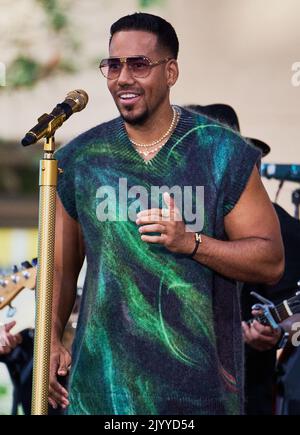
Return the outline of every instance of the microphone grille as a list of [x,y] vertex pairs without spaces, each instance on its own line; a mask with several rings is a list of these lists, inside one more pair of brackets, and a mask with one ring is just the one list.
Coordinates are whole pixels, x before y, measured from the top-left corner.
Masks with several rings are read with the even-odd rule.
[[67,100],[72,100],[75,104],[72,109],[73,113],[76,112],[83,110],[86,106],[89,100],[88,94],[83,90],[79,89],[78,89],[68,93],[66,97]]

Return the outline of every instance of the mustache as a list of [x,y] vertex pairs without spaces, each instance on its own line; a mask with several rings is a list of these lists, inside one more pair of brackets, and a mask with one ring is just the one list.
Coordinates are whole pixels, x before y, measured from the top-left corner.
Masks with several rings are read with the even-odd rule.
[[118,96],[122,95],[124,92],[137,94],[139,95],[143,95],[144,93],[144,91],[140,89],[135,89],[128,87],[122,87],[122,88],[117,90],[115,93]]

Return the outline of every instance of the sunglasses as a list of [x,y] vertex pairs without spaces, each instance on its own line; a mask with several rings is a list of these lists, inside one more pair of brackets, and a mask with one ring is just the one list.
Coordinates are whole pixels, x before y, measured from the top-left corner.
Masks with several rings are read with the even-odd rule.
[[106,59],[101,60],[99,67],[104,77],[110,80],[114,80],[119,78],[122,69],[124,64],[126,64],[128,69],[134,78],[143,78],[147,77],[150,73],[152,67],[165,63],[173,58],[165,58],[157,61],[153,61],[146,56],[138,55],[139,56],[121,57],[113,57]]

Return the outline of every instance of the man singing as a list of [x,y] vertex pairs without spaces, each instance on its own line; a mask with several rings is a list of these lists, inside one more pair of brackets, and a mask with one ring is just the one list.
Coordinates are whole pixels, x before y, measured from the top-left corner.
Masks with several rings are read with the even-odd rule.
[[[178,79],[178,39],[173,27],[162,18],[144,13],[137,13],[122,18],[112,25],[108,59],[101,60],[100,69],[120,113],[118,118],[89,130],[58,151],[56,156],[64,172],[59,178],[57,205],[56,256],[49,402],[54,406],[68,407],[68,414],[139,414],[168,415],[243,414],[243,346],[237,281],[275,283],[283,273],[284,257],[278,220],[255,167],[261,153],[248,144],[235,132],[206,117],[170,104],[170,89]],[[73,347],[69,392],[58,383],[57,376],[68,373],[71,359],[60,341],[75,298],[77,277],[85,255],[87,259],[87,271],[75,342]]]

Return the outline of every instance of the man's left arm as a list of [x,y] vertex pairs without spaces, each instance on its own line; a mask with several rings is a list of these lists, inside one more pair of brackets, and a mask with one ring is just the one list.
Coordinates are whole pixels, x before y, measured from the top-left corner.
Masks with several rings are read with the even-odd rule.
[[221,241],[206,236],[202,236],[202,243],[195,256],[195,260],[213,269],[224,276],[243,282],[256,282],[270,284],[276,283],[282,275],[284,270],[284,251],[279,222],[275,211],[260,178],[257,168],[255,166],[246,187],[235,207],[225,218],[225,228],[229,241]]
[[[244,191],[234,208],[225,217],[225,230],[229,239],[228,241],[218,240],[202,234],[202,242],[193,258],[200,263],[231,279],[243,282],[255,282],[273,284],[279,280],[283,273],[284,267],[284,251],[278,218],[262,183],[256,166],[255,166]],[[137,224],[141,226],[139,230],[143,241],[149,243],[160,243],[173,253],[191,254],[195,246],[195,235],[187,231],[182,218],[172,219],[172,217],[180,214],[172,198],[164,196],[165,202],[167,202],[171,219],[165,222],[162,216],[162,210],[146,210],[138,213]],[[149,236],[148,232],[160,232],[161,236]]]

